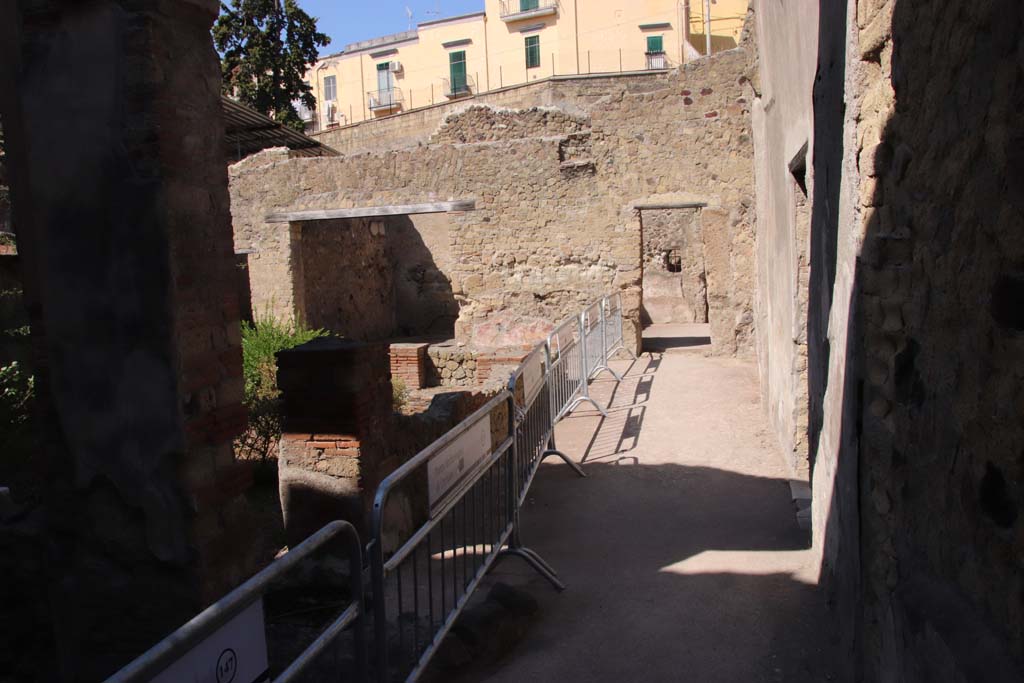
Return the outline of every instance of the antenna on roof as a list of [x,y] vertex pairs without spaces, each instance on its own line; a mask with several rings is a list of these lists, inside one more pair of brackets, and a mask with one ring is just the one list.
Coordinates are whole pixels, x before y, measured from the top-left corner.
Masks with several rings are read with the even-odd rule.
[[408,5],[404,7],[408,18],[408,30],[412,30],[413,26],[413,9],[412,11]]

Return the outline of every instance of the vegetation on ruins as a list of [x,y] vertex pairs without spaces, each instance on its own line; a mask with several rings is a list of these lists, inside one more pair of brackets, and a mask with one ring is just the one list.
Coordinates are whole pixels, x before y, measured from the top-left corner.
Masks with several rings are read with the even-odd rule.
[[253,323],[242,322],[243,371],[245,386],[245,403],[249,411],[249,427],[236,441],[236,451],[242,456],[262,462],[267,460],[281,434],[280,400],[276,377],[277,367],[275,354],[279,351],[291,348],[328,334],[325,330],[308,328],[302,321],[293,319],[282,322],[268,312],[258,316]]
[[307,108],[314,109],[316,104],[311,88],[303,79],[306,69],[316,61],[319,47],[329,44],[329,36],[317,31],[315,19],[304,12],[294,0],[231,0],[230,5],[222,2],[220,15],[213,29],[215,45],[220,53],[224,91],[236,97],[255,110],[272,117],[279,122],[301,132],[303,124],[295,108],[294,102],[301,101]]
[[399,412],[407,403],[410,396],[410,392],[404,380],[395,377],[392,381],[392,409]]

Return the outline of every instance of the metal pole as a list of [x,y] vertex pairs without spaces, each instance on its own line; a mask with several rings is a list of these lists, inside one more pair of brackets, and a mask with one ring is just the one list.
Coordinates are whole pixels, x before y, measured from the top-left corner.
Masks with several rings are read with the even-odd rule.
[[704,0],[704,24],[705,32],[706,54],[708,57],[712,54],[711,31],[711,23],[710,8],[711,0]]
[[589,49],[588,49],[587,53],[588,61],[588,66],[587,73],[590,74],[591,72],[591,53]]
[[434,84],[432,81],[431,86],[431,102],[432,106],[435,102],[434,95]]
[[503,70],[501,65],[499,65],[499,88],[503,87]]
[[623,49],[619,48],[619,72],[621,73],[623,69],[622,68],[622,50]]

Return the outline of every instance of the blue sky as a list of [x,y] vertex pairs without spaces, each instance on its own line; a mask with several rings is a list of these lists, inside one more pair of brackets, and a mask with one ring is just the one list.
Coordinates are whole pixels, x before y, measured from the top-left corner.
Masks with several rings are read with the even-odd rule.
[[412,10],[414,23],[484,10],[484,0],[372,0],[368,2],[353,0],[300,0],[299,4],[310,15],[318,18],[318,28],[332,39],[332,43],[321,50],[321,55],[339,51],[349,43],[407,30],[408,26],[406,7]]

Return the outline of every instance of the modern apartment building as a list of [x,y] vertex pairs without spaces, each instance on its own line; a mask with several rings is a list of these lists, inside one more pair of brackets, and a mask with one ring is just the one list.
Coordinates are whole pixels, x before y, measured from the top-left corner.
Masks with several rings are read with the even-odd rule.
[[321,58],[306,75],[318,103],[315,111],[299,109],[309,131],[354,123],[556,75],[668,69],[705,54],[737,46],[749,0],[484,0],[483,11],[420,23],[415,29],[347,45],[344,51]]

